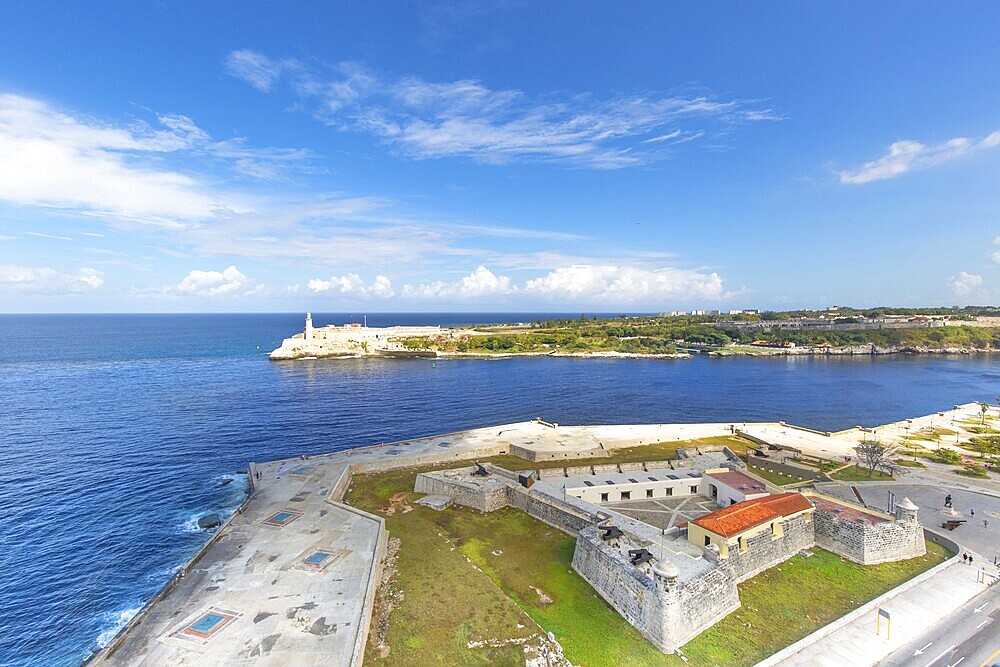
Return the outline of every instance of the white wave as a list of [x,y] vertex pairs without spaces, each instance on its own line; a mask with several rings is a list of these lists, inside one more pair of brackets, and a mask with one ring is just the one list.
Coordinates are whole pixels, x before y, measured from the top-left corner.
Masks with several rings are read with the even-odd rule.
[[111,625],[97,636],[96,641],[101,648],[105,647],[130,620],[141,610],[141,606],[127,609],[120,612],[117,615],[113,614],[108,615]]

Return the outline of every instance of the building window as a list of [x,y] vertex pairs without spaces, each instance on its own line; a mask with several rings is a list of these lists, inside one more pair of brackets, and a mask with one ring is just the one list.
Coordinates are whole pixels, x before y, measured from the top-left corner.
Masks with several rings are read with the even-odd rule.
[[706,535],[704,538],[704,546],[710,546],[711,542],[711,540],[710,536]]
[[690,487],[690,493],[693,494],[697,494],[698,492],[698,486],[696,485],[694,485]]
[[666,496],[672,496],[673,494],[673,489],[672,487],[668,487],[667,489],[666,487]]
[[630,500],[630,495],[631,497],[630,491],[622,491],[621,494],[621,500]]
[[607,502],[608,500],[608,493],[602,493],[601,496],[601,501],[603,502]]
[[653,489],[647,489],[646,492],[646,497],[648,498],[652,498],[654,493]]
[[738,540],[739,550],[741,553],[747,551],[747,543],[746,538],[741,536]]

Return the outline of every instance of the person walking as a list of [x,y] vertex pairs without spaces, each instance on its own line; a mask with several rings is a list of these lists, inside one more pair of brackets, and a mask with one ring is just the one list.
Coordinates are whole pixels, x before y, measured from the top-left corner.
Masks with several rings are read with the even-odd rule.
[[963,558],[963,562],[967,563],[968,561],[968,554],[964,552],[963,551],[962,558]]
[[970,509],[970,516],[974,517],[975,516],[975,512],[974,508],[972,509]]

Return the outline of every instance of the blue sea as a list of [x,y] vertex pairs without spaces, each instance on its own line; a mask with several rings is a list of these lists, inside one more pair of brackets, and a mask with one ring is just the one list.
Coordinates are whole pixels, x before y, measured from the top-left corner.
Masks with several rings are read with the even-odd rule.
[[[110,638],[209,536],[197,529],[196,519],[206,513],[232,511],[244,497],[246,463],[315,453],[542,416],[563,424],[784,420],[825,430],[884,423],[974,400],[994,400],[1000,391],[1000,357],[746,358],[671,360],[624,359],[380,360],[269,362],[265,355],[285,337],[302,330],[302,314],[237,315],[0,315],[0,665],[76,665]],[[436,314],[369,315],[368,325],[485,323],[538,320],[538,314]],[[352,321],[347,314],[314,314],[316,325]]]

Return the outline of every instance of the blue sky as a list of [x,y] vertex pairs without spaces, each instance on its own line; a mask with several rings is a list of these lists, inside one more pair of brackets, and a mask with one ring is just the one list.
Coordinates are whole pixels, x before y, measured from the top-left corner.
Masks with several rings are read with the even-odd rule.
[[0,312],[545,310],[636,311],[709,308],[996,303],[1000,294],[1000,50],[997,3],[740,3],[691,8],[663,3],[530,3],[470,3],[36,2],[0,3]]

